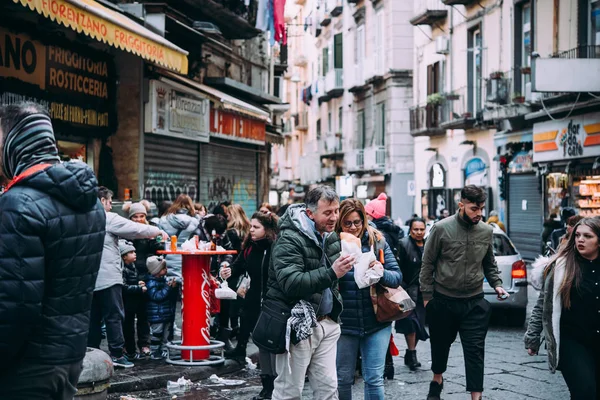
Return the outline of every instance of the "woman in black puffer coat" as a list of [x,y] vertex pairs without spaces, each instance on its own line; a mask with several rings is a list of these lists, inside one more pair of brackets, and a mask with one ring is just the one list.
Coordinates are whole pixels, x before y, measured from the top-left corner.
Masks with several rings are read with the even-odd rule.
[[[271,246],[277,236],[277,216],[272,213],[257,212],[252,216],[250,231],[243,244],[241,253],[230,268],[221,268],[221,275],[233,282],[237,282],[243,275],[248,274],[251,284],[245,296],[244,311],[241,317],[241,326],[236,348],[225,353],[226,358],[244,359],[246,355],[246,347],[251,334],[256,324],[261,308],[262,301],[267,289],[268,272],[271,253]],[[263,385],[263,390],[256,399],[270,399],[273,388],[273,384],[275,377],[275,370],[274,355],[260,350],[259,354],[261,369],[261,377]]]

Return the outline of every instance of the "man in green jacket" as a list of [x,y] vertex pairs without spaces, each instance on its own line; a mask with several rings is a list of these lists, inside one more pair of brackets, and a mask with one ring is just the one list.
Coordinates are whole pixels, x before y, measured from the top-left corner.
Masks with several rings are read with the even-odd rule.
[[500,300],[508,299],[508,293],[502,288],[502,284],[493,252],[492,241],[493,228],[485,223],[480,223],[487,196],[484,190],[474,185],[468,185],[462,189],[458,213],[435,224],[431,230],[425,246],[420,277],[421,288],[425,302],[430,334],[433,380],[430,384],[427,400],[439,400],[443,385],[443,374],[446,370],[450,347],[460,332],[466,368],[466,389],[474,400],[481,399],[483,388],[485,340],[491,313],[490,305],[484,298],[483,288],[484,276],[495,290]]
[[290,345],[288,353],[276,355],[276,377],[272,399],[283,400],[301,399],[306,373],[308,375],[315,399],[337,399],[337,381],[336,366],[337,342],[340,335],[339,317],[342,311],[342,301],[338,288],[338,279],[345,275],[352,267],[355,261],[353,256],[340,257],[341,243],[334,231],[339,215],[339,197],[333,189],[327,186],[320,186],[307,193],[304,204],[291,205],[279,222],[280,233],[273,246],[266,300],[274,301],[290,310],[302,299],[311,304],[317,319],[316,326],[313,326],[310,338]]

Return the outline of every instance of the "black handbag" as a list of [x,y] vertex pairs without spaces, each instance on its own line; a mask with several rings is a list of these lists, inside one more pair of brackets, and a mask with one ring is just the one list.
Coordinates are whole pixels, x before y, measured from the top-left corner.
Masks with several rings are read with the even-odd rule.
[[261,311],[252,334],[252,339],[254,343],[258,348],[273,354],[281,354],[286,352],[286,336],[287,322],[291,314],[291,309],[278,302],[271,300],[265,300],[262,305]]

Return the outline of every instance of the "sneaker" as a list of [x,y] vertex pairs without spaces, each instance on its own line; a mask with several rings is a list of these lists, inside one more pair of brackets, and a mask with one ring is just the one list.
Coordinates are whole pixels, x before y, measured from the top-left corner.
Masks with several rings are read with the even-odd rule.
[[128,360],[128,358],[124,355],[118,358],[113,356],[111,357],[113,364],[114,367],[126,368],[130,368],[134,367],[134,364]]
[[162,349],[158,349],[151,354],[150,358],[153,360],[162,360],[168,357],[169,354],[167,349],[161,350]]
[[430,384],[429,392],[427,398],[427,400],[441,400],[440,398],[441,392],[443,388],[443,382],[440,384],[434,381],[431,381]]
[[134,353],[125,353],[125,357],[126,356],[128,360],[137,359],[139,358],[139,354],[136,352],[132,352]]
[[149,357],[151,354],[150,348],[148,347],[142,347],[140,355],[144,357]]

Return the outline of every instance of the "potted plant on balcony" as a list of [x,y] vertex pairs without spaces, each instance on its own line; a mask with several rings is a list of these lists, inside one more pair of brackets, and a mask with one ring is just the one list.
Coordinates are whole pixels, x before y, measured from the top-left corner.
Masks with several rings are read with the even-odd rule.
[[522,66],[521,69],[521,73],[525,75],[530,75],[531,73],[531,67],[529,66]]
[[459,95],[455,93],[451,92],[445,94],[445,100],[452,101],[459,100]]
[[525,99],[523,95],[522,97],[522,94],[518,92],[514,92],[512,96],[512,102],[521,104],[525,102]]
[[491,73],[490,74],[490,79],[497,80],[503,79],[504,77],[504,72],[500,71],[495,71]]
[[444,100],[445,99],[443,95],[439,93],[433,93],[435,94],[428,95],[427,98],[427,104],[430,105],[437,105],[441,104]]

